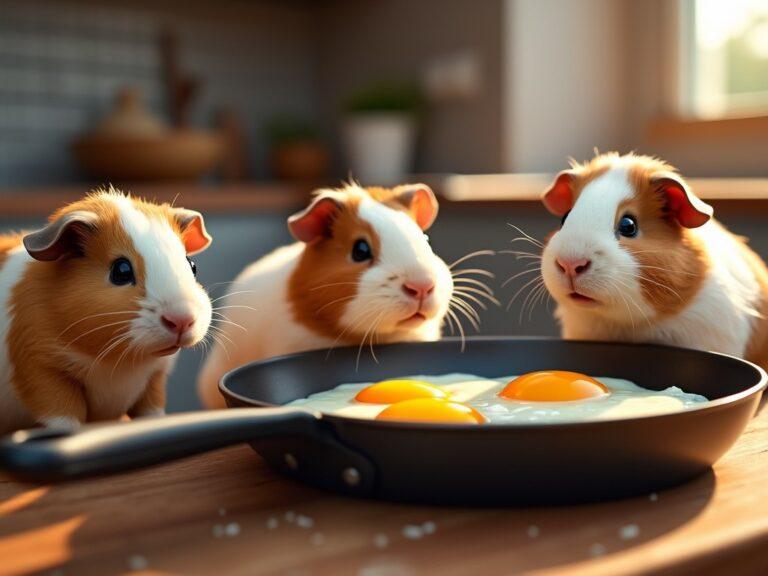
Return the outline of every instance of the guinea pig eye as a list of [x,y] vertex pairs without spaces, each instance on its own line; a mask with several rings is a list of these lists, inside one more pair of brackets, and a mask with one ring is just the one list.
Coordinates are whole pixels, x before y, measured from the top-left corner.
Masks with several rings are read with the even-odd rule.
[[562,217],[561,222],[561,227],[563,226],[570,212],[571,211],[567,211]]
[[363,239],[358,239],[353,245],[351,255],[353,261],[358,262],[362,262],[368,260],[373,260],[373,255],[372,250],[368,242]]
[[189,258],[187,258],[187,260],[189,264],[192,271],[194,277],[197,277],[197,267],[195,262]]
[[110,282],[117,286],[121,286],[136,283],[133,269],[131,263],[127,258],[122,257],[115,260],[112,264],[110,270]]
[[635,218],[629,215],[624,215],[620,220],[617,227],[617,233],[623,237],[632,238],[636,237],[638,232],[638,226]]

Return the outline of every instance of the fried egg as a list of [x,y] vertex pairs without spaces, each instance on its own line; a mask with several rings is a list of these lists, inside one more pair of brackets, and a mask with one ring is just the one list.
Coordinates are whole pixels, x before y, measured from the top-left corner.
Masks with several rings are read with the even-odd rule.
[[657,391],[643,388],[628,380],[608,377],[591,377],[578,373],[559,371],[543,371],[524,375],[489,378],[457,373],[442,375],[417,375],[379,382],[344,383],[332,389],[293,401],[287,405],[309,408],[328,414],[357,418],[451,423],[530,424],[578,422],[629,418],[683,411],[708,401],[704,396],[685,392],[676,386]]

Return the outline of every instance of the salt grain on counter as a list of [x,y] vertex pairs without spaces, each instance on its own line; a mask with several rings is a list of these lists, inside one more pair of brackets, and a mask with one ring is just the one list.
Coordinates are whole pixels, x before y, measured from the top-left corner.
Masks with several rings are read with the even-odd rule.
[[527,531],[527,535],[531,538],[536,538],[540,535],[540,531],[539,527],[535,525],[532,525],[528,527]]
[[141,570],[145,570],[148,566],[148,561],[144,556],[138,555],[132,555],[128,560],[128,564],[131,570],[137,571]]
[[654,492],[649,495],[649,500],[652,502],[656,502],[658,499],[658,494]]
[[274,517],[270,517],[267,522],[266,525],[269,530],[274,530],[279,526],[279,522],[278,518]]
[[285,520],[290,523],[294,522],[296,518],[296,514],[292,511],[289,511],[285,513]]
[[324,538],[323,534],[318,532],[311,535],[310,542],[315,546],[321,546],[324,542]]
[[299,514],[296,518],[296,524],[300,527],[306,529],[312,528],[314,525],[314,520],[310,517]]
[[619,532],[620,537],[625,540],[635,539],[639,534],[640,531],[638,525],[634,524],[630,524],[622,527]]
[[405,538],[412,539],[419,539],[423,537],[424,533],[421,527],[416,525],[407,525],[402,529],[402,533]]
[[590,546],[589,551],[590,556],[595,557],[604,555],[606,552],[605,546],[600,543],[595,543]]
[[235,537],[239,535],[241,530],[240,525],[237,523],[233,522],[228,524],[224,528],[224,533],[229,537]]
[[435,523],[431,521],[426,521],[428,522],[423,523],[421,527],[424,534],[429,535],[434,534],[436,530],[436,525]]
[[386,534],[381,533],[374,535],[373,542],[374,546],[379,549],[385,549],[389,544],[389,538]]

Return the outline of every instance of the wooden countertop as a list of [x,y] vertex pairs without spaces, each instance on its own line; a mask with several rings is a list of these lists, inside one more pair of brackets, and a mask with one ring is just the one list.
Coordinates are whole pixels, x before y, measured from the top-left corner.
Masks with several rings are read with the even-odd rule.
[[614,575],[659,572],[678,574],[768,574],[768,410],[763,409],[733,449],[709,473],[685,485],[654,495],[594,505],[529,509],[459,509],[398,505],[342,498],[279,477],[243,445],[148,470],[106,478],[42,487],[20,485],[0,477],[0,575],[45,571],[52,574],[118,574],[134,569],[145,574],[284,574],[333,575],[356,574],[366,576],[440,574],[456,575],[513,573]]

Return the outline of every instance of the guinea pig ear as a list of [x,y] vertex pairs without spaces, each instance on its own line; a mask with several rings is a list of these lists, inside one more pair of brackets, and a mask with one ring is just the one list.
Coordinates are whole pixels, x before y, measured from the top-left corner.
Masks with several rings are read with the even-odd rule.
[[573,205],[572,181],[576,174],[575,170],[564,170],[557,174],[557,175],[552,183],[546,191],[542,194],[541,199],[544,205],[549,212],[559,217],[563,216],[572,209]]
[[713,214],[713,208],[695,196],[681,176],[673,172],[662,172],[654,174],[650,181],[666,196],[669,212],[680,225],[686,228],[697,228],[708,222]]
[[288,228],[293,237],[302,242],[308,243],[320,237],[329,236],[331,225],[334,219],[343,206],[343,200],[329,192],[317,195],[307,208],[290,216],[287,221]]
[[84,235],[95,229],[99,217],[94,212],[78,210],[67,213],[52,221],[42,229],[24,236],[23,243],[26,250],[34,259],[42,261],[54,261],[64,257],[76,255],[80,252],[80,245]]
[[203,251],[211,244],[212,238],[207,232],[202,214],[196,211],[180,208],[173,208],[172,212],[181,229],[184,246],[188,255],[193,255]]
[[429,186],[422,184],[409,184],[395,188],[395,197],[397,201],[406,206],[419,227],[423,230],[427,230],[434,222],[437,216],[439,208],[439,204],[435,195]]

